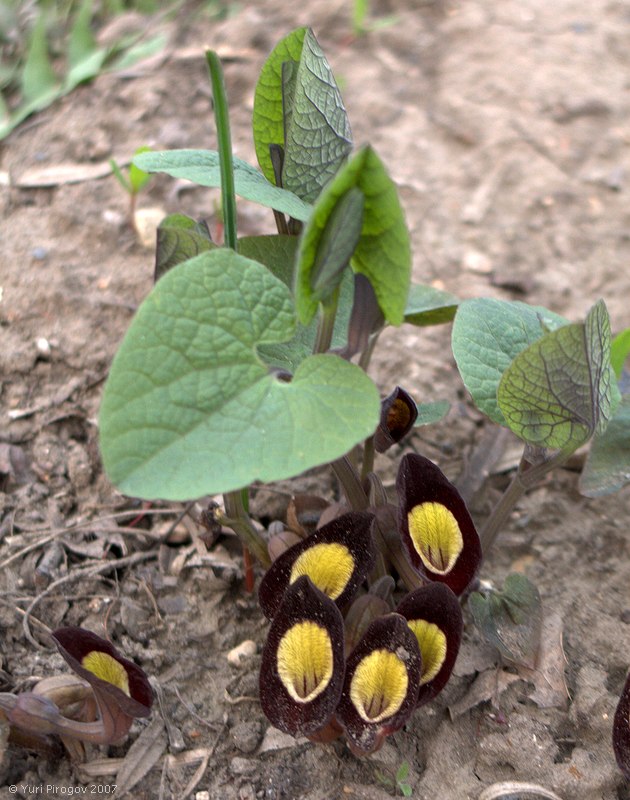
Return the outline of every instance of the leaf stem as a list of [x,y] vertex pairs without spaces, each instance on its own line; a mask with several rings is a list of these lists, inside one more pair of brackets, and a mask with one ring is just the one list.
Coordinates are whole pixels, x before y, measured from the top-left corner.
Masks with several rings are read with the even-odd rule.
[[343,457],[331,463],[332,468],[341,484],[347,499],[352,509],[356,511],[362,511],[368,508],[369,502],[367,495],[363,488],[358,474],[347,456]]
[[480,536],[483,555],[486,557],[498,534],[518,500],[546,474],[564,463],[574,451],[561,450],[551,457],[534,466],[522,455],[516,474],[493,510],[481,531]]
[[237,250],[237,226],[234,173],[228,105],[222,68],[220,60],[216,52],[209,50],[205,54],[210,73],[214,103],[214,109],[217,134],[221,181],[222,205],[224,221],[224,240],[227,247]]
[[375,455],[374,436],[372,435],[365,440],[364,444],[361,476],[362,480],[366,479],[369,473],[373,472]]
[[321,303],[316,338],[313,350],[314,354],[321,353],[325,353],[329,350],[331,345],[338,304],[339,294],[339,289],[337,288],[327,301],[326,303]]
[[271,563],[266,544],[254,527],[245,509],[241,490],[224,494],[224,501],[226,516],[221,519],[221,523],[233,529],[243,543],[265,568],[269,567]]

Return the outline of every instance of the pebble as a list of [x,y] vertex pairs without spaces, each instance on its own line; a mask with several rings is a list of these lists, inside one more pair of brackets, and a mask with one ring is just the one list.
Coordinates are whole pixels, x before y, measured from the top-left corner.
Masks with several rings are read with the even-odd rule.
[[262,737],[262,727],[260,721],[244,721],[232,727],[230,733],[235,745],[242,753],[249,754],[253,753],[257,748]]
[[234,757],[230,762],[230,771],[234,776],[243,775],[250,775],[258,769],[258,763],[256,760],[239,757]]
[[46,248],[41,246],[38,246],[32,249],[31,254],[32,258],[36,260],[41,261],[45,260],[48,256],[49,252]]
[[226,657],[229,663],[235,666],[239,666],[242,660],[252,657],[256,652],[256,643],[251,640],[245,640],[227,653]]

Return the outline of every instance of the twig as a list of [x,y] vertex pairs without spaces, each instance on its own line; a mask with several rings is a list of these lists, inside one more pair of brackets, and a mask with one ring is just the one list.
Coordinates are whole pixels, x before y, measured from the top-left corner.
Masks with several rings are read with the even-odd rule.
[[101,564],[78,569],[58,579],[51,584],[32,600],[25,612],[22,625],[25,637],[38,649],[44,649],[32,636],[29,626],[29,618],[34,608],[42,599],[50,594],[61,585],[83,577],[90,577],[108,572],[114,569],[133,565],[157,558],[157,553],[150,551],[137,553]]
[[[28,553],[48,543],[58,537],[85,527],[96,526],[101,522],[110,521],[127,517],[134,512],[128,511],[119,512],[99,518],[78,522],[66,527],[54,530],[46,536],[26,546],[3,561],[0,565],[1,570]],[[136,535],[142,533],[150,538],[161,539],[164,534],[156,534],[151,531],[144,531],[140,529],[117,526],[111,529],[99,528],[100,532],[115,532]],[[181,507],[176,508],[158,509],[147,509],[141,512],[145,515],[169,515],[181,512]],[[50,528],[23,528],[19,533],[36,533],[46,531]],[[185,508],[184,514],[189,509]]]
[[204,725],[212,730],[216,730],[216,724],[212,723],[198,715],[194,710],[182,697],[177,686],[173,688],[178,698],[182,704],[193,718]]

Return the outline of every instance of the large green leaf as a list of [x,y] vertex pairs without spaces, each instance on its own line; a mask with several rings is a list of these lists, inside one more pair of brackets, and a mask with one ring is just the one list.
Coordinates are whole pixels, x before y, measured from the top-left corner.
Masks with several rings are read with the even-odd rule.
[[547,329],[555,329],[567,323],[563,318],[541,307],[530,306],[524,303],[503,301],[490,298],[479,298],[463,301],[458,307],[452,330],[452,350],[461,376],[477,407],[495,422],[502,425],[506,424],[497,400],[498,385],[504,372],[516,356],[531,344],[541,338]]
[[142,304],[114,360],[105,389],[100,416],[101,448],[105,468],[112,481],[124,492],[141,497],[180,500],[239,489],[255,480],[269,481],[292,477],[311,467],[336,459],[372,432],[379,420],[380,402],[376,387],[359,368],[334,355],[310,356],[300,364],[290,384],[277,379],[255,353],[258,345],[288,340],[294,332],[294,316],[288,287],[261,265],[227,249],[215,249],[185,262],[165,275]]
[[257,158],[263,173],[270,183],[276,184],[275,175],[269,151],[270,145],[278,145],[284,148],[285,139],[283,91],[283,64],[293,64],[297,67],[301,56],[304,38],[307,29],[303,27],[295,30],[282,39],[270,54],[262,68],[255,91],[253,115],[253,134]]
[[404,315],[404,322],[419,326],[426,326],[446,323],[453,320],[460,300],[450,293],[430,286],[419,284],[411,284]]
[[337,172],[352,150],[351,130],[341,96],[328,63],[312,31],[308,28],[304,36],[302,51],[295,75],[291,70],[290,112],[285,133],[282,186],[308,202],[313,202],[322,189]]
[[612,402],[610,355],[610,321],[604,302],[600,300],[590,311],[584,323],[572,324],[546,334],[519,354],[504,373],[498,389],[498,403],[507,425],[523,440],[533,445],[547,448],[573,451],[597,431],[603,431],[611,416]]
[[630,482],[630,394],[625,394],[613,417],[603,433],[595,435],[580,479],[580,492],[590,497],[602,496],[616,491]]
[[[190,150],[174,150],[170,151],[143,153],[134,157],[133,163],[146,172],[163,172],[174,177],[188,180],[202,186],[215,187],[221,186],[219,155],[216,151]],[[312,208],[293,193],[272,185],[261,173],[252,166],[238,158],[234,158],[234,173],[236,194],[244,198],[287,214],[302,221],[307,219]]]
[[[369,146],[358,151],[340,170],[319,198],[302,236],[296,280],[296,307],[301,320],[306,323],[312,316],[320,297],[312,278],[317,277],[318,258],[321,251],[329,246],[328,234],[336,207],[356,188],[364,195],[361,233],[350,263],[354,271],[363,274],[369,279],[382,312],[388,322],[395,325],[402,324],[409,291],[411,264],[409,236],[395,186],[378,156]],[[337,237],[337,255],[347,253],[347,241],[342,248]]]

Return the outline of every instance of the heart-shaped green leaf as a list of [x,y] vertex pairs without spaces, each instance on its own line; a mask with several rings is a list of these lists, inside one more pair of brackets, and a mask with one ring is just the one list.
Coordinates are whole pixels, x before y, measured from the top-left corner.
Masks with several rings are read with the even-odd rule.
[[603,431],[611,416],[612,400],[610,357],[610,322],[604,302],[600,300],[590,311],[584,323],[572,324],[546,334],[519,354],[504,373],[497,394],[498,404],[508,426],[523,440],[536,446],[572,452],[597,431]]
[[[134,157],[133,163],[146,172],[163,172],[173,177],[188,180],[202,186],[217,188],[221,185],[219,154],[215,151],[191,150],[174,150],[170,151],[142,153]],[[296,219],[304,221],[310,215],[311,207],[293,193],[272,185],[255,167],[237,158],[233,158],[236,194],[246,199],[287,214]]]
[[542,623],[542,605],[540,595],[535,585],[522,574],[514,573],[506,577],[502,591],[493,591],[486,595],[476,592],[471,593],[469,602],[476,626],[490,643],[495,646],[507,661],[535,669],[540,642]]
[[497,402],[498,386],[504,372],[516,356],[531,344],[541,338],[547,329],[555,330],[567,321],[544,308],[529,306],[523,303],[502,301],[490,298],[479,298],[463,301],[458,307],[452,330],[452,350],[461,376],[477,407],[495,422],[501,425],[507,424]]
[[292,477],[311,467],[337,458],[374,431],[380,415],[380,400],[375,386],[361,369],[333,355],[312,356],[301,362],[290,384],[277,379],[255,353],[258,345],[288,340],[294,331],[294,315],[289,290],[263,266],[227,249],[217,249],[190,259],[165,275],[142,304],[116,356],[105,389],[100,416],[101,448],[104,465],[112,481],[123,491],[134,496],[180,500],[239,489],[255,480],[269,481]]

